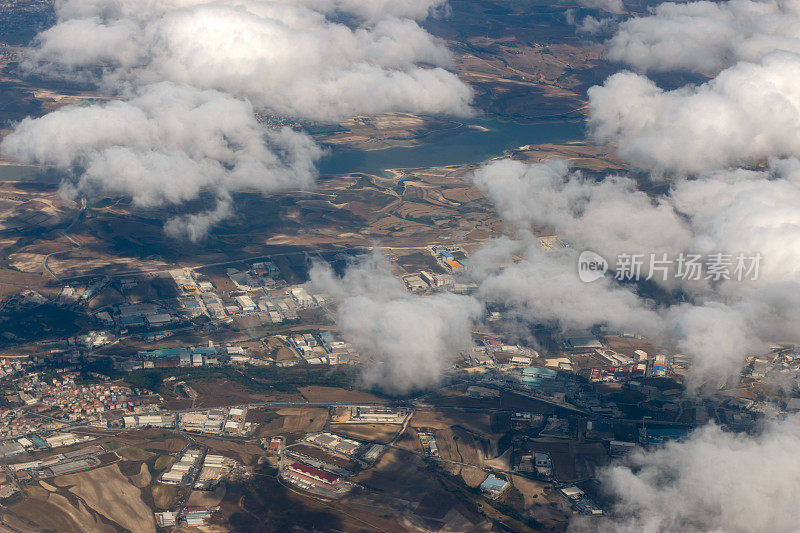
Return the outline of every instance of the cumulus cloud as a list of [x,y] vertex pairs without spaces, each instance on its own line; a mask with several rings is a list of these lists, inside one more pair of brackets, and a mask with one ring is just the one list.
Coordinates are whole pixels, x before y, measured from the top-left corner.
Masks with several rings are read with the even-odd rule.
[[231,217],[234,211],[231,197],[224,192],[220,192],[217,197],[215,207],[207,210],[173,217],[166,221],[164,228],[166,234],[171,237],[176,238],[186,238],[195,243],[205,237],[212,227],[218,223]]
[[362,2],[355,0],[143,0],[139,1],[61,0],[56,3],[57,24],[39,34],[31,47],[23,52],[22,69],[32,74],[96,83],[101,91],[122,99],[114,103],[67,107],[44,117],[24,120],[0,147],[7,158],[69,170],[71,175],[62,188],[72,194],[104,193],[130,195],[138,207],[183,203],[208,190],[218,198],[215,208],[175,218],[165,223],[167,234],[200,239],[210,227],[233,214],[231,193],[243,190],[267,192],[310,187],[321,150],[307,135],[286,128],[274,130],[261,127],[254,118],[256,112],[269,112],[301,119],[331,121],[358,114],[398,111],[471,115],[472,91],[447,69],[452,59],[446,47],[416,23],[443,6],[445,0],[415,0]]
[[446,0],[371,0],[367,2],[360,0],[279,0],[288,3],[300,3],[321,12],[332,14],[340,13],[358,17],[367,21],[374,21],[388,16],[418,20],[425,19],[430,13],[435,13],[446,4]]
[[800,316],[800,254],[794,244],[800,236],[800,220],[797,207],[800,195],[795,171],[797,160],[774,161],[771,171],[757,172],[739,170],[715,173],[698,179],[678,182],[670,192],[670,202],[691,221],[693,236],[690,248],[699,253],[759,254],[762,258],[758,268],[758,279],[740,283],[736,278],[715,283],[712,291],[699,291],[696,285],[688,289],[701,303],[713,299],[725,305],[707,306],[693,310],[681,310],[683,316],[677,323],[678,338],[689,337],[681,349],[704,356],[696,358],[694,374],[708,376],[714,373],[735,376],[748,350],[764,349],[765,342],[796,342]]
[[[315,163],[323,152],[310,137],[287,128],[276,130],[264,128],[257,122],[251,105],[224,93],[168,83],[144,87],[127,101],[112,101],[100,104],[67,106],[40,118],[23,120],[3,141],[0,148],[5,156],[26,163],[58,167],[71,175],[61,186],[68,195],[116,194],[130,196],[137,207],[153,207],[182,203],[197,198],[202,191],[217,195],[221,203],[205,220],[219,220],[229,213],[230,193],[245,190],[268,192],[312,186],[316,174]],[[167,226],[173,234],[181,234],[179,220],[173,220]],[[197,238],[202,232],[197,231],[199,219],[195,217],[189,234]]]
[[800,70],[800,3],[795,1],[764,0],[733,0],[726,2],[662,3],[649,16],[630,19],[622,23],[607,44],[607,57],[625,63],[640,71],[665,71],[681,69],[714,75],[710,81],[669,91],[660,88],[646,77],[625,71],[610,77],[603,85],[589,90],[590,127],[596,140],[618,142],[620,155],[638,168],[658,173],[696,173],[711,169],[753,165],[771,156],[786,157],[800,155],[796,132],[800,126],[799,95],[794,82]]
[[689,86],[670,91],[664,90],[645,77],[629,72],[618,73],[608,78],[602,86],[592,87],[589,91],[590,128],[596,140],[617,142],[619,154],[638,168],[661,173],[697,173],[705,170],[756,163],[771,156],[800,156],[800,90],[795,82],[800,73],[800,56],[786,52],[773,52],[756,63],[743,62],[721,72],[715,79],[698,86]]
[[[800,280],[795,249],[798,227],[798,139],[800,95],[793,80],[800,74],[800,17],[800,3],[738,0],[727,2],[696,2],[680,5],[669,3],[658,6],[652,16],[625,21],[609,44],[609,56],[643,70],[685,69],[716,74],[709,82],[666,91],[642,75],[626,71],[612,76],[601,86],[589,89],[590,128],[595,139],[617,143],[619,154],[637,168],[668,176],[678,174],[669,192],[658,201],[685,221],[691,235],[684,248],[688,252],[762,255],[758,280],[745,283],[725,279],[710,283],[681,284],[681,289],[690,301],[665,313],[666,330],[679,348],[695,356],[693,379],[698,381],[715,376],[735,377],[748,350],[761,349],[765,341],[791,341],[797,338]],[[769,170],[757,172],[734,167],[757,164],[769,160]]]
[[603,33],[614,27],[616,23],[615,18],[602,18],[598,19],[590,15],[588,15],[582,19],[582,20],[579,24],[575,24],[578,33],[592,35]]
[[[798,323],[796,286],[792,297],[779,291],[759,299],[745,300],[730,297],[730,303],[701,298],[676,306],[658,307],[652,302],[639,296],[634,288],[617,284],[610,276],[591,283],[582,282],[577,274],[578,252],[571,249],[542,251],[531,241],[509,241],[505,239],[500,243],[488,243],[489,251],[480,250],[474,257],[484,259],[490,255],[495,261],[503,261],[502,250],[521,255],[498,271],[486,273],[481,277],[477,296],[488,303],[504,305],[509,318],[528,324],[544,324],[561,330],[582,329],[605,326],[614,330],[637,331],[667,348],[691,357],[693,365],[685,383],[689,392],[702,392],[704,385],[710,382],[711,390],[737,377],[747,356],[765,348],[764,337],[773,339],[779,328],[783,328],[780,334],[794,335]],[[773,321],[773,328],[763,328],[763,321]],[[779,303],[777,295],[782,293],[784,300]]]
[[354,345],[361,355],[363,364],[363,376],[366,383],[394,393],[400,393],[430,388],[439,382],[459,351],[471,347],[471,328],[482,312],[482,305],[475,298],[447,293],[426,296],[412,295],[391,272],[387,261],[378,251],[349,266],[342,277],[338,277],[327,265],[315,264],[310,271],[311,283],[315,289],[331,295],[337,302],[335,315],[336,323],[346,340]]
[[796,1],[776,1],[731,0],[726,2],[705,1],[684,3],[665,2],[658,5],[650,16],[633,18],[621,23],[618,32],[608,43],[608,57],[613,60],[626,63],[640,70],[664,71],[682,69],[705,73],[712,73],[731,66],[740,61],[757,62],[772,51],[779,50],[800,53],[800,4]]
[[[796,206],[800,204],[800,162],[794,159],[772,161],[770,171],[731,170],[706,173],[693,180],[676,180],[666,193],[652,197],[639,190],[635,181],[614,174],[597,181],[572,170],[560,159],[532,165],[510,160],[493,161],[475,171],[471,179],[496,206],[498,213],[515,228],[548,227],[572,244],[572,249],[542,252],[524,232],[519,240],[506,238],[494,241],[474,255],[475,276],[480,285],[479,296],[486,301],[502,303],[514,312],[516,318],[571,329],[605,325],[618,329],[633,329],[693,359],[693,367],[687,379],[688,388],[696,390],[709,381],[713,385],[736,379],[747,356],[765,350],[768,342],[796,340],[800,317],[800,257],[796,245],[800,223]],[[654,306],[628,286],[621,286],[608,277],[586,284],[577,275],[578,252],[587,249],[600,253],[614,267],[619,254],[643,254],[642,277],[648,275],[650,254],[672,260],[666,281],[658,271],[652,280],[683,304]],[[677,277],[675,259],[681,254],[701,254],[705,262],[712,253],[727,255],[729,279],[709,280],[707,269],[698,280]],[[761,256],[757,272],[744,273],[740,281],[736,273],[738,253],[747,258]],[[505,269],[494,271],[486,265],[508,263]]]
[[703,305],[685,304],[671,308],[666,314],[670,328],[667,333],[675,342],[676,349],[693,357],[691,373],[687,376],[689,389],[695,389],[710,380],[713,385],[724,383],[738,375],[750,350],[763,349],[764,345],[757,340],[740,310],[714,301]]
[[786,281],[800,282],[800,254],[794,245],[800,238],[800,211],[797,207],[800,200],[800,184],[794,181],[795,174],[790,170],[790,163],[798,164],[796,160],[774,162],[772,171],[758,172],[741,171],[719,172],[694,180],[681,181],[675,184],[670,193],[670,200],[676,209],[691,218],[694,234],[692,248],[703,253],[724,250],[734,253],[743,252],[759,252],[765,257],[758,274],[762,282],[776,283]]
[[[292,4],[306,7],[320,13],[333,15],[338,14],[356,17],[364,21],[374,21],[388,16],[418,20],[424,19],[433,11],[445,4],[445,0],[373,0],[366,2],[359,0],[263,0],[261,4]],[[197,5],[213,3],[213,0],[141,0],[135,3],[116,0],[58,0],[57,5],[58,12],[62,19],[73,19],[99,17],[104,19],[121,18],[132,18],[143,21],[154,13],[157,17],[171,10],[190,8]],[[242,2],[228,2],[228,5],[255,5],[256,2],[244,1]]]
[[[665,224],[667,240],[686,252],[761,255],[757,280],[724,279],[678,284],[680,303],[658,308],[663,341],[694,359],[687,381],[690,390],[727,381],[737,383],[745,356],[765,350],[767,342],[797,342],[800,323],[800,257],[797,252],[798,220],[800,100],[795,81],[800,73],[800,3],[793,0],[733,0],[725,2],[662,3],[648,16],[621,22],[617,33],[607,44],[608,57],[642,71],[686,70],[715,77],[704,83],[666,91],[640,73],[620,72],[589,91],[589,125],[595,139],[617,144],[619,154],[636,168],[670,178],[670,189],[647,204],[623,203],[642,213],[637,225],[652,218]],[[793,506],[800,489],[791,466],[800,441],[800,418],[794,417],[770,424],[757,436],[730,434],[713,425],[695,431],[686,441],[635,453],[624,463],[605,469],[600,478],[617,503],[612,521],[574,524],[575,529],[619,531],[794,531],[799,517]],[[596,223],[619,241],[619,223],[590,210],[570,211],[570,182],[593,195],[596,187],[566,175],[558,190],[567,197],[556,214],[541,208],[535,199],[529,203],[561,232],[577,234],[580,243]],[[629,230],[640,237],[636,242],[658,246],[666,237],[658,229]],[[541,202],[549,197],[548,180],[531,181]],[[522,220],[543,223],[533,213]],[[501,190],[499,198],[513,199]],[[597,305],[607,305],[601,294]],[[655,208],[664,209],[659,220]]]
[[540,251],[534,243],[528,243],[520,261],[510,264],[500,272],[488,275],[481,283],[478,294],[483,300],[504,304],[518,316],[532,323],[544,323],[565,329],[581,329],[603,324],[620,329],[629,328],[653,335],[660,334],[660,316],[630,290],[617,285],[608,277],[589,284],[581,282],[577,274],[577,251],[569,249],[549,252]]
[[[524,259],[497,273],[481,268],[481,297],[501,301],[532,322],[554,323],[569,328],[603,324],[622,329],[636,329],[692,357],[695,362],[688,383],[693,389],[708,380],[716,381],[736,378],[747,355],[764,349],[768,341],[796,339],[800,318],[800,279],[797,272],[800,259],[794,245],[800,225],[797,215],[799,164],[796,160],[773,161],[771,171],[758,172],[742,170],[714,172],[692,180],[678,180],[666,194],[652,198],[636,188],[634,180],[613,175],[597,182],[570,170],[564,161],[528,164],[503,159],[486,165],[474,172],[473,180],[496,205],[501,217],[520,228],[549,227],[576,248],[544,253],[531,244],[518,243],[516,251],[507,239],[476,255],[500,262],[501,252],[520,254]],[[664,256],[673,261],[665,281],[657,271],[653,281],[686,303],[654,309],[631,290],[607,279],[589,284],[581,282],[576,273],[578,251],[588,249],[602,254],[613,268],[620,253]],[[680,253],[709,255],[719,253],[727,255],[729,279],[708,280],[705,273],[697,280],[676,277],[676,259]],[[743,273],[743,281],[736,276],[737,257],[740,252],[746,259],[761,255],[757,272]],[[641,273],[646,276],[650,266],[645,260]]]
[[472,180],[495,204],[500,215],[506,220],[524,228],[532,226],[549,227],[579,248],[590,248],[606,257],[645,251],[675,253],[684,248],[691,238],[691,232],[683,220],[668,203],[658,199],[652,199],[638,189],[635,180],[619,176],[608,176],[601,180],[586,179],[580,172],[572,172],[565,161],[556,158],[543,163],[531,164],[506,159],[489,163],[478,169],[472,176]]
[[622,0],[578,0],[581,6],[593,9],[598,9],[617,14],[621,14],[625,12],[624,4]]
[[[769,423],[760,434],[753,436],[726,432],[713,424],[696,430],[684,442],[673,442],[649,451],[639,451],[631,455],[625,463],[608,468],[600,475],[604,488],[619,501],[614,510],[619,519],[612,524],[594,525],[591,529],[631,532],[688,531],[692,532],[723,531],[731,533],[757,531],[789,532],[796,530],[800,515],[796,503],[800,493],[800,466],[795,458],[800,449],[800,418],[792,416],[785,420]],[[574,530],[590,529],[587,524]]]
[[[304,119],[331,121],[361,113],[397,111],[470,115],[471,90],[446,68],[452,63],[448,49],[414,22],[441,2],[416,0],[368,3],[345,0],[308,0],[301,2],[238,0],[157,0],[111,4],[89,0],[67,0],[58,7],[59,23],[40,34],[22,66],[30,71],[51,75],[95,80],[108,90],[118,92],[130,86],[166,80],[221,91],[249,99],[257,108]],[[347,12],[363,19],[353,27],[329,19],[327,13]]]

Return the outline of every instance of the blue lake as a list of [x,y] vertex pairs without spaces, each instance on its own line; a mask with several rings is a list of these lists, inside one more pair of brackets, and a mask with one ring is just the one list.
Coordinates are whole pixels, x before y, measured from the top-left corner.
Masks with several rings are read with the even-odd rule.
[[[471,120],[468,124],[478,126],[486,130],[464,127],[443,138],[413,147],[401,147],[376,150],[360,150],[332,151],[319,162],[318,167],[322,175],[353,173],[380,174],[387,169],[402,168],[433,167],[476,163],[500,156],[506,151],[528,144],[557,143],[583,140],[585,136],[585,124],[581,122],[532,123],[528,124],[490,120]],[[59,182],[59,172],[38,172],[35,167],[19,165],[0,165],[0,181],[35,181],[53,183]]]
[[476,163],[502,155],[505,151],[529,144],[558,143],[583,140],[585,136],[585,124],[581,122],[565,122],[525,124],[492,120],[473,120],[468,123],[485,128],[487,132],[472,128],[463,128],[461,132],[433,142],[427,142],[415,147],[401,147],[367,151],[360,150],[334,151],[322,159],[318,165],[321,174],[365,173],[378,174],[387,169],[443,166]]

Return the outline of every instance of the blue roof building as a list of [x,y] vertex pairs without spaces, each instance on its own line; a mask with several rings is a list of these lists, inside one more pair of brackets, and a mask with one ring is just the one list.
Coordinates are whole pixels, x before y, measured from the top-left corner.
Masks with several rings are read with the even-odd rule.
[[522,373],[523,371],[523,376],[537,377],[551,379],[555,378],[559,374],[555,370],[547,368],[531,367],[524,367]]
[[689,430],[684,428],[646,428],[644,437],[646,442],[649,444],[661,444],[671,440],[679,440],[688,435]]
[[133,326],[145,326],[145,320],[143,316],[135,316],[120,317],[119,321],[122,326],[132,327]]
[[217,352],[217,347],[203,346],[192,349],[192,354],[211,355],[215,355]]
[[502,479],[497,477],[490,473],[485,480],[481,483],[480,488],[481,490],[490,494],[493,496],[496,496],[503,492],[508,485],[508,481]]

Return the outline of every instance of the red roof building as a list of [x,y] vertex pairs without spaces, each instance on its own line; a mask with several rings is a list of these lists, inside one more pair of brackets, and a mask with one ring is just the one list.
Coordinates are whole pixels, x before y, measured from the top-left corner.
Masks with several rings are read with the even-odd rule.
[[298,462],[295,462],[286,467],[290,474],[306,480],[316,484],[336,485],[341,482],[341,478],[330,473]]

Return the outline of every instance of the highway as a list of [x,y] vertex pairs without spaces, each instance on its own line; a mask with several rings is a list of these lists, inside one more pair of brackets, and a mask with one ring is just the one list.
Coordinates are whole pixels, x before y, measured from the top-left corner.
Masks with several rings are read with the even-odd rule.
[[277,257],[282,257],[296,255],[305,253],[309,254],[328,253],[366,252],[372,250],[372,246],[362,247],[337,248],[310,250],[306,249],[302,250],[245,257],[210,263],[205,263],[200,265],[188,266],[175,265],[167,268],[149,269],[140,269],[110,274],[105,274],[98,272],[90,274],[61,278],[61,282],[68,282],[101,276],[106,276],[110,278],[116,278],[149,274],[160,274],[167,273],[171,270],[186,268],[192,271],[202,270],[208,268]]
[[[166,268],[140,269],[110,274],[105,274],[101,272],[61,278],[59,282],[65,283],[82,279],[106,275],[110,278],[116,278],[149,274],[163,274],[175,269],[187,268],[193,271],[245,262],[249,262],[264,259],[296,255],[306,253],[310,255],[322,253],[342,253],[357,252],[366,253],[373,250],[375,246],[358,246],[354,247],[317,249],[309,249],[251,256],[192,266],[183,266],[177,265]],[[380,248],[388,252],[401,251],[427,251],[431,245],[424,246],[409,246],[403,247],[381,246]]]

